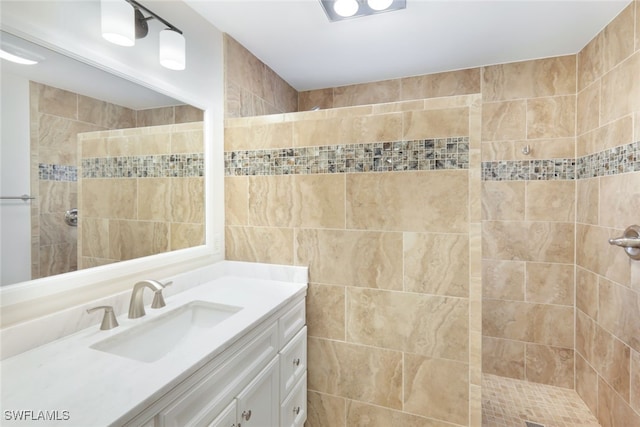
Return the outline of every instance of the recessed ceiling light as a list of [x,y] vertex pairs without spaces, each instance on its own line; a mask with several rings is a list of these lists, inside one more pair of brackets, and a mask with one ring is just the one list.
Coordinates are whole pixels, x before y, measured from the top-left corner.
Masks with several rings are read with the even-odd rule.
[[342,17],[350,17],[356,14],[359,8],[359,3],[355,0],[335,0],[333,8],[338,15]]
[[382,13],[406,8],[406,0],[320,0],[321,5],[331,23],[332,22],[353,18]]
[[367,3],[371,9],[378,11],[381,11],[386,9],[390,7],[393,2],[393,0],[367,0]]
[[1,39],[0,54],[0,58],[16,63],[24,65],[33,65],[45,59],[44,57],[22,47],[16,43],[5,38]]

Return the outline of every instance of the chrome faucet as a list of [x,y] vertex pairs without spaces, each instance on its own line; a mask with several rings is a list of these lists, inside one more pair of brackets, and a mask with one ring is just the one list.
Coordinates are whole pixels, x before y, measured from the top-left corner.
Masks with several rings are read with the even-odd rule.
[[164,298],[161,291],[167,286],[168,286],[173,282],[169,282],[163,284],[155,280],[143,280],[135,284],[131,296],[128,317],[131,318],[138,318],[144,316],[145,312],[143,300],[143,291],[145,287],[149,288],[154,291],[154,298],[151,307],[154,308],[160,308],[165,306]]

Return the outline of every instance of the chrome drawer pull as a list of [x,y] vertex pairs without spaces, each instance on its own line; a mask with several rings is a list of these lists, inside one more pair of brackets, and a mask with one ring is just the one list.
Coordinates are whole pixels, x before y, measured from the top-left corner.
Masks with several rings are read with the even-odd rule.
[[293,364],[296,366],[299,366],[301,361],[300,358],[297,358],[293,360]]
[[253,411],[249,410],[247,411],[243,411],[243,414],[242,412],[241,417],[247,421],[251,418],[252,412]]
[[299,405],[298,407],[297,407],[293,409],[293,413],[296,415],[299,415],[301,409]]

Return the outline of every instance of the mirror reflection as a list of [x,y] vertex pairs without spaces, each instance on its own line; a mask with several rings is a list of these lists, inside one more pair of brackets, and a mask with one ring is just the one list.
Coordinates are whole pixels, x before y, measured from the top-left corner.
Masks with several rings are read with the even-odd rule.
[[5,32],[0,32],[2,50],[28,57],[38,63],[30,65],[18,64],[2,59],[2,118],[0,200],[1,286],[111,263],[204,244],[204,204],[203,111],[174,99],[28,42]]

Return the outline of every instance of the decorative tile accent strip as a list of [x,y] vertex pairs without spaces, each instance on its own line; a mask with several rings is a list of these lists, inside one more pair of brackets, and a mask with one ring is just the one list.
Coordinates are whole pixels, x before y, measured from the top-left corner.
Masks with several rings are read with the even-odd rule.
[[39,180],[53,181],[68,182],[77,182],[77,167],[75,166],[58,165],[54,164],[48,164],[40,163],[38,172]]
[[109,157],[101,158],[88,158],[82,160],[82,178],[140,178],[147,177],[151,178],[164,177],[204,177],[204,158],[203,153],[193,153],[191,154],[151,155],[143,156]]
[[528,160],[520,161],[506,161],[482,162],[482,180],[489,181],[529,180],[567,180],[582,179],[640,171],[640,141],[624,145],[575,159]]
[[550,160],[534,160],[510,161],[482,162],[482,180],[487,181],[542,180],[571,180],[575,179],[575,159],[552,159]]
[[454,137],[448,138],[372,143],[318,146],[297,148],[224,152],[225,175],[230,176],[302,174],[343,173],[402,171],[422,170],[469,169],[469,137]]
[[625,173],[629,172],[640,171],[640,140],[633,143],[617,147],[593,154],[578,158],[577,165],[577,175],[579,179],[583,179]]

